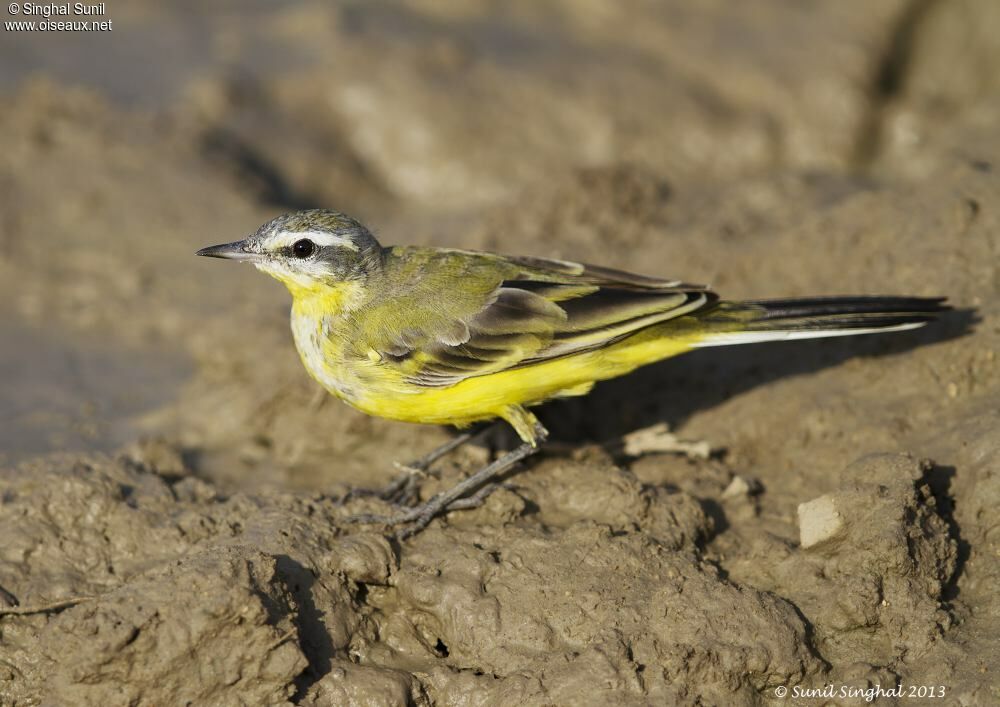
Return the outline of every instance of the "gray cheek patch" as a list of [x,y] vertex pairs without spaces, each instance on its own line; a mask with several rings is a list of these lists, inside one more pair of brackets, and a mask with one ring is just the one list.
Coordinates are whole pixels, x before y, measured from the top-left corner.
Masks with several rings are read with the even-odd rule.
[[345,278],[353,274],[356,270],[358,257],[356,252],[339,246],[320,246],[318,251],[311,261],[310,265],[314,265],[325,274],[339,278]]

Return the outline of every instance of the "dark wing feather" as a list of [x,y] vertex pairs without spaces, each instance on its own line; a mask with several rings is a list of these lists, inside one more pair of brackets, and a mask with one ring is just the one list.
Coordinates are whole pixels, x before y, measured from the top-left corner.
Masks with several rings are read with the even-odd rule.
[[561,284],[570,284],[574,283],[613,286],[617,289],[634,289],[639,291],[672,289],[695,290],[706,290],[705,286],[692,284],[677,280],[666,280],[610,268],[562,260],[546,259],[528,256],[512,256],[505,258],[508,262],[545,275],[544,280],[548,282],[550,277]]
[[382,347],[383,358],[391,365],[396,365],[411,383],[433,387],[447,387],[467,378],[541,362],[606,346],[649,326],[692,312],[716,301],[716,296],[701,286],[646,277],[630,273],[569,262],[527,258],[501,258],[482,254],[462,253],[465,258],[491,258],[489,273],[502,263],[502,278],[479,308],[459,318],[421,316],[421,321],[434,324],[396,337],[394,347]]

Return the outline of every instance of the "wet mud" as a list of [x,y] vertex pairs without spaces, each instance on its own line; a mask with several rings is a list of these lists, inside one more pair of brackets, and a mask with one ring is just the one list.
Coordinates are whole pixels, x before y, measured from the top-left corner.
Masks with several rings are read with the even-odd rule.
[[[942,688],[937,704],[988,704],[997,700],[1000,407],[1000,92],[1000,19],[992,2],[756,3],[732,7],[672,2],[629,7],[575,2],[455,3],[213,3],[194,13],[151,2],[108,5],[116,30],[100,39],[11,36],[0,50],[0,434],[0,705],[117,704],[487,705],[818,704],[793,688]],[[948,296],[956,310],[922,330],[892,335],[727,348],[688,354],[539,409],[553,442],[477,509],[449,514],[409,541],[344,519],[388,507],[371,497],[338,502],[348,488],[377,488],[453,432],[368,418],[321,394],[294,354],[284,288],[248,268],[193,257],[197,247],[238,239],[277,213],[307,206],[341,208],[370,224],[382,242],[467,247],[581,260],[709,284],[728,299],[860,293]],[[439,463],[420,491],[425,498],[474,469],[514,440],[489,434]],[[661,423],[706,454],[627,453],[626,436]]]

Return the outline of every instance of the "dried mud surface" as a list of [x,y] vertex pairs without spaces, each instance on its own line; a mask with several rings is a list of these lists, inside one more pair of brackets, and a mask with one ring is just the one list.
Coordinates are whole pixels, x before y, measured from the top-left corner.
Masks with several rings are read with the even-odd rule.
[[[0,376],[0,704],[604,705],[797,703],[776,688],[942,686],[940,704],[985,705],[1000,700],[999,674],[1000,476],[1000,78],[1000,15],[991,1],[701,4],[493,3],[401,1],[385,3],[214,3],[199,15],[146,1],[111,7],[116,29],[102,43],[11,35],[0,74]],[[349,514],[385,508],[373,499],[336,502],[349,487],[378,487],[394,476],[393,461],[418,457],[451,432],[370,419],[318,394],[293,353],[284,290],[252,270],[192,257],[196,247],[238,238],[278,212],[306,206],[338,207],[369,221],[383,242],[449,245],[570,258],[708,283],[729,298],[848,293],[948,295],[957,310],[932,326],[901,335],[712,350],[680,357],[540,410],[555,443],[476,510],[451,513],[411,540],[343,522]],[[684,440],[707,440],[716,451],[709,458],[623,453],[623,436],[664,421]],[[502,435],[483,439],[444,462],[420,490],[426,498],[511,442]]]

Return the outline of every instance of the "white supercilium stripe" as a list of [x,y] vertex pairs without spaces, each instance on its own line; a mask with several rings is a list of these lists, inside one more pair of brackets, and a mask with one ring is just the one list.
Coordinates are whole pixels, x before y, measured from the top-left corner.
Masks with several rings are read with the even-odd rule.
[[324,231],[303,231],[299,232],[283,232],[280,239],[283,242],[287,240],[289,244],[302,239],[308,239],[320,246],[332,246],[343,247],[355,251],[359,250],[358,246],[348,238],[332,233]]

